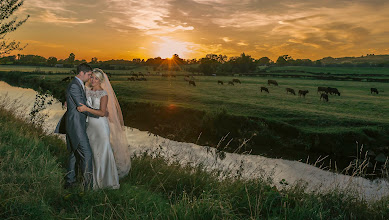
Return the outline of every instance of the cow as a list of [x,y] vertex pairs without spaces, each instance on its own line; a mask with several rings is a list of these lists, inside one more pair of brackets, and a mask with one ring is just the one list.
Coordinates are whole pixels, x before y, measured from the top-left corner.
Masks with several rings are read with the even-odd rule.
[[224,85],[223,81],[219,80],[218,79],[218,84]]
[[137,78],[138,78],[138,74],[134,74],[136,73],[130,75],[132,75],[133,76]]
[[321,99],[326,100],[327,103],[328,101],[328,94],[322,93],[320,97],[320,101]]
[[328,88],[328,93],[332,94],[331,95],[335,94],[339,96],[340,96],[340,93],[337,88],[328,87],[327,90]]
[[278,84],[276,80],[268,80],[268,85],[274,84],[272,85],[278,86]]
[[131,77],[126,80],[130,81],[135,81],[135,77]]
[[260,87],[261,90],[261,94],[263,90],[264,91],[268,93],[269,93],[269,92],[268,88],[264,87]]
[[300,90],[298,91],[299,97],[303,96],[305,99],[305,95],[310,92],[307,90]]
[[234,87],[234,83],[232,81],[228,81],[228,85],[233,85]]
[[371,94],[374,93],[379,94],[378,89],[376,88],[371,88],[370,91],[371,89]]
[[290,91],[291,94],[296,95],[294,89],[288,88],[286,88],[287,95]]
[[241,84],[241,81],[238,79],[233,79],[232,82]]
[[196,86],[195,81],[191,80],[189,81],[189,85],[191,85]]
[[323,92],[327,94],[328,94],[328,87],[318,87],[317,93],[320,93],[318,92],[323,93]]

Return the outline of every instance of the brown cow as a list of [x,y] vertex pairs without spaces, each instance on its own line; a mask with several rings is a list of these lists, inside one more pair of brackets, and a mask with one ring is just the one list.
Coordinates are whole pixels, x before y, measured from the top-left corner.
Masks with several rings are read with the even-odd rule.
[[292,93],[294,95],[296,95],[294,89],[288,88],[286,88],[287,95],[289,92]]
[[274,84],[272,85],[278,86],[278,84],[276,80],[268,80],[268,85]]
[[310,92],[307,90],[300,90],[298,91],[299,97],[303,96],[305,99],[305,95]]
[[268,88],[264,87],[260,87],[261,90],[261,94],[263,90],[264,91],[268,93],[269,93],[269,92]]
[[228,81],[228,85],[233,85],[234,87],[234,83],[232,81]]
[[379,94],[379,93],[377,88],[371,88],[371,94],[374,93]]
[[187,82],[189,82],[189,86],[190,85],[196,86],[195,81],[191,80]]
[[328,103],[328,94],[322,93],[320,97],[320,101],[323,97],[323,100],[326,100]]
[[218,84],[224,85],[223,81],[219,80],[218,79]]

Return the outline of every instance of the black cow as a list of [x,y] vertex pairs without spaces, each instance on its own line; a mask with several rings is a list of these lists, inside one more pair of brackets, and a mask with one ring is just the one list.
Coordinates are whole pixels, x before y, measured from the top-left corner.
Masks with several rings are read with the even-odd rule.
[[324,93],[328,94],[328,87],[318,87],[317,93],[321,92],[321,93],[325,92]]
[[289,92],[292,93],[294,95],[296,95],[294,89],[288,88],[286,88],[287,95]]
[[218,79],[218,84],[224,85],[223,81],[219,80]]
[[234,87],[234,83],[232,81],[228,81],[228,85],[233,85]]
[[323,97],[323,100],[326,100],[328,103],[328,94],[322,93],[320,97],[320,101]]
[[233,79],[232,82],[241,84],[241,81],[238,79]]
[[299,97],[303,96],[305,99],[305,95],[310,92],[307,90],[300,90],[298,91]]
[[268,85],[274,84],[272,85],[278,86],[278,84],[276,80],[268,80]]
[[340,93],[337,88],[328,87],[327,90],[328,88],[328,93],[332,94],[331,95],[335,94],[339,96],[340,96]]
[[263,90],[264,91],[268,93],[269,93],[269,92],[268,88],[264,87],[261,87],[261,94]]
[[189,81],[189,85],[191,85],[196,86],[195,81],[191,80]]
[[378,89],[376,88],[371,88],[370,91],[371,89],[371,94],[374,93],[379,94]]

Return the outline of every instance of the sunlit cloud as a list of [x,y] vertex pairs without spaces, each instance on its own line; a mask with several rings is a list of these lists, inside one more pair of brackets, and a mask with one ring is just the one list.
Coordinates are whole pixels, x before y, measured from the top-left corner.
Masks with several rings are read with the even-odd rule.
[[86,24],[94,22],[94,19],[92,19],[80,20],[76,18],[72,18],[60,17],[51,12],[48,11],[42,15],[41,14],[41,18],[43,22],[61,24]]
[[221,38],[223,41],[227,43],[233,41],[228,37],[225,37]]
[[109,3],[109,10],[118,14],[119,16],[115,17],[114,15],[110,20],[112,25],[121,27],[121,26],[133,28],[140,30],[149,35],[170,33],[177,31],[186,31],[195,29],[193,26],[188,26],[184,23],[168,21],[167,20],[170,16],[171,0],[162,1],[156,0],[146,0],[142,1],[132,0],[110,0]]

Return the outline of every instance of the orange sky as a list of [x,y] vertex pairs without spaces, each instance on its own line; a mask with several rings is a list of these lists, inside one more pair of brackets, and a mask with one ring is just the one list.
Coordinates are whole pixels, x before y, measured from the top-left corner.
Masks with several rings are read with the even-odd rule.
[[256,58],[266,56],[273,60],[286,53],[296,59],[301,58],[319,59],[328,56],[336,57],[364,55],[368,53],[381,54],[389,54],[389,1],[383,0],[346,0],[287,0],[274,1],[260,0],[97,0],[25,0],[24,4],[17,14],[22,19],[27,13],[32,17],[16,31],[6,36],[29,45],[20,54],[34,54],[49,57],[66,58],[72,52],[76,55],[76,59],[85,59],[89,62],[92,57],[97,57],[99,60],[145,58],[160,56],[164,58],[176,53],[183,58],[200,58],[209,53],[224,54],[228,56],[237,56],[244,52]]

